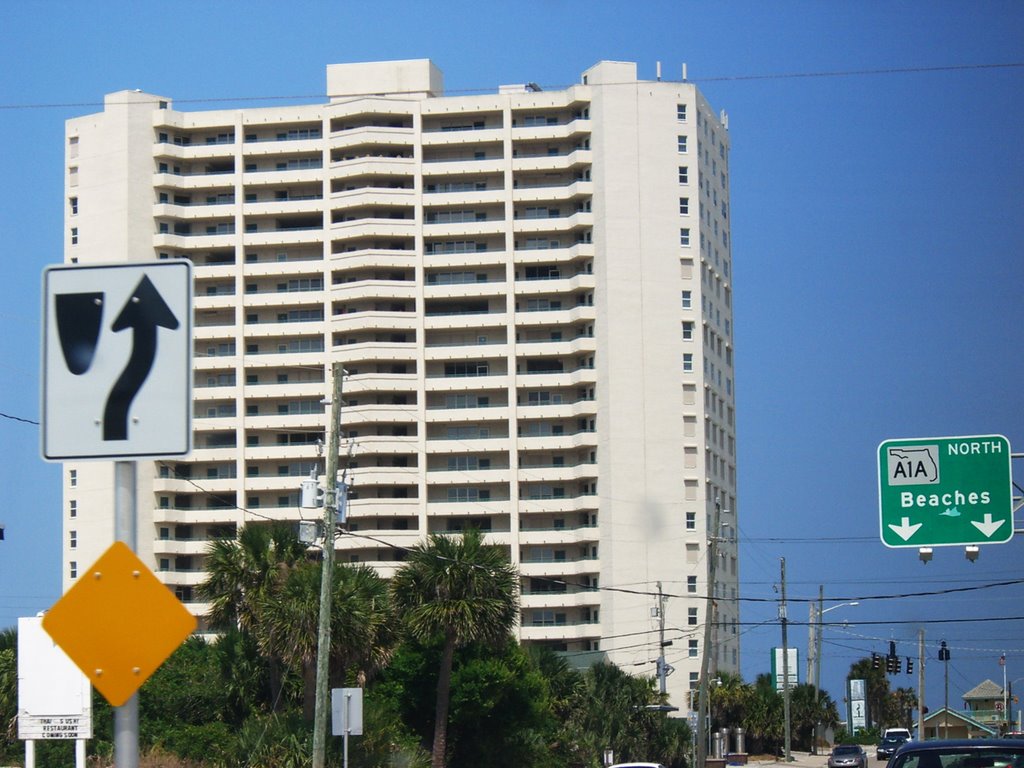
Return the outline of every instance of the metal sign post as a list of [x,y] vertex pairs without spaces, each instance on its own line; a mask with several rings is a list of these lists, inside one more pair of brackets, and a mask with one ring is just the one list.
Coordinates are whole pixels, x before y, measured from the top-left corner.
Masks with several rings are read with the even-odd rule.
[[348,740],[350,735],[363,735],[363,688],[358,688],[331,689],[332,736],[343,735],[343,768],[348,768]]
[[[124,542],[134,552],[136,551],[137,519],[136,497],[137,473],[136,463],[129,461],[118,461],[114,463],[115,485],[115,540]],[[139,717],[138,694],[134,693],[123,705],[114,708],[114,746],[115,764],[120,768],[139,768]]]

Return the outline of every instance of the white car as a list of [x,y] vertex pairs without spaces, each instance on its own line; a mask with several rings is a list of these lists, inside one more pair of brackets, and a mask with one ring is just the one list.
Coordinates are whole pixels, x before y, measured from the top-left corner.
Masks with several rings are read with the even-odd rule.
[[619,763],[611,766],[608,768],[665,768],[665,766],[659,763],[647,762],[630,762],[626,763]]

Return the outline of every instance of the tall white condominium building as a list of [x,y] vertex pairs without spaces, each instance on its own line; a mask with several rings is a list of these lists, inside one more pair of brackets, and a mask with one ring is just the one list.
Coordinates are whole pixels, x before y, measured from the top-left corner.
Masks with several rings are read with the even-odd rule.
[[[710,591],[715,595],[710,669],[738,670],[734,374],[727,125],[691,83],[638,80],[635,63],[601,61],[566,90],[544,91],[534,84],[505,86],[487,95],[443,96],[443,74],[428,60],[328,65],[325,104],[179,112],[169,98],[132,90],[107,95],[103,111],[66,122],[66,261],[82,263],[188,258],[195,264],[194,451],[182,459],[138,465],[139,554],[192,611],[201,616],[208,607],[197,599],[209,542],[246,526],[319,517],[299,504],[299,486],[315,467],[321,472],[333,361],[345,365],[342,467],[350,445],[350,534],[336,540],[339,562],[371,564],[387,576],[402,564],[403,550],[433,532],[456,532],[475,525],[507,550],[522,576],[520,638],[588,663],[603,655],[635,672],[654,675],[659,648],[658,582],[663,588],[670,696],[683,711],[699,675]],[[64,586],[69,586],[112,541],[113,471],[110,461],[64,465]],[[716,583],[708,590],[708,544],[717,538]]]

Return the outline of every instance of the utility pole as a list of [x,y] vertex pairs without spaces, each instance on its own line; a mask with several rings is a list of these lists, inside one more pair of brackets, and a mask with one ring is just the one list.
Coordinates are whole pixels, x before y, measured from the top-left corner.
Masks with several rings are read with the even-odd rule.
[[672,643],[666,643],[664,635],[665,633],[665,597],[662,590],[662,582],[657,581],[658,597],[659,639],[659,647],[660,651],[657,663],[657,669],[659,681],[659,689],[664,701],[667,692],[667,682],[668,666],[665,659],[665,646]]
[[792,760],[791,751],[791,717],[788,649],[788,627],[786,597],[786,580],[785,557],[780,559],[781,581],[781,592],[780,615],[782,638],[783,668],[784,732],[785,758],[787,763]]
[[324,768],[327,732],[327,716],[330,706],[328,696],[328,677],[331,640],[330,629],[331,605],[335,551],[335,531],[338,508],[337,480],[340,434],[340,415],[342,404],[342,384],[345,373],[342,363],[336,362],[332,365],[333,386],[330,407],[330,424],[325,476],[324,511],[324,539],[319,613],[312,768]]
[[815,669],[816,647],[816,638],[817,634],[816,625],[816,615],[817,605],[812,601],[809,602],[808,635],[808,639],[806,665],[806,680],[812,684],[816,684]]
[[924,719],[925,699],[925,631],[921,627],[918,634],[919,645],[918,646],[919,653],[918,662],[918,738],[923,741],[925,737]]
[[[815,630],[814,686],[815,690],[815,702],[816,708],[820,699],[821,653],[822,655],[823,632],[822,624],[823,620],[823,585],[819,585],[819,594],[817,608],[817,618]],[[811,754],[816,755],[818,742],[820,738],[820,721],[816,720],[811,748]]]
[[695,768],[704,768],[707,757],[710,730],[709,683],[710,662],[712,649],[712,627],[714,619],[714,589],[716,574],[718,533],[720,529],[720,502],[716,496],[712,526],[708,539],[707,549],[708,557],[708,576],[703,647],[702,651],[699,694],[698,702],[697,756]]

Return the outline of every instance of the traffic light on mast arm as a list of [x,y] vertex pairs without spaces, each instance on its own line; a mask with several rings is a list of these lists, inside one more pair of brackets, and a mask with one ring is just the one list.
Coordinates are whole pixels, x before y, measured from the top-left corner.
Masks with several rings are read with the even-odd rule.
[[872,652],[872,669],[876,670],[880,669],[881,664],[880,660],[880,656],[876,653]]
[[886,670],[887,674],[893,674],[895,671],[895,657],[891,656],[886,656]]
[[906,662],[906,671],[909,676],[913,673],[913,660],[911,657],[907,657]]

